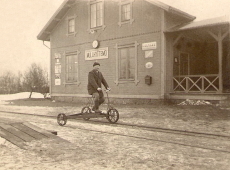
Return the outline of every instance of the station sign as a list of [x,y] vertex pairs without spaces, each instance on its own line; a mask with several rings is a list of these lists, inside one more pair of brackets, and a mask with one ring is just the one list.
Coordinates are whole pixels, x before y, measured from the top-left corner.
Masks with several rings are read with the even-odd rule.
[[155,49],[157,48],[157,43],[155,42],[149,42],[147,43],[143,43],[142,46],[142,50],[146,50]]
[[104,48],[93,49],[87,50],[85,52],[85,60],[91,60],[104,59],[108,58],[108,47],[106,47]]

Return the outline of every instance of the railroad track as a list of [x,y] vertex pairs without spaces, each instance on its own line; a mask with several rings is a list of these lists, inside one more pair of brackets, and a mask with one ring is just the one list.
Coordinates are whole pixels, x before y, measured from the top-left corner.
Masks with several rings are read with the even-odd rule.
[[[93,120],[85,121],[80,119],[76,119],[81,123],[99,125],[104,125],[112,127],[125,128],[133,129],[135,130],[139,130],[155,134],[168,134],[165,136],[178,136],[178,135],[185,139],[189,137],[191,138],[195,138],[201,140],[209,140],[228,141],[230,144],[229,139],[230,141],[230,136],[216,134],[206,133],[197,132],[171,129],[148,126],[138,125],[134,124],[122,123],[111,124],[105,121]],[[140,136],[128,134],[124,134],[106,131],[98,130],[87,128],[80,127],[76,125],[68,124],[67,122],[67,125],[62,128],[67,128],[83,130],[99,133],[107,134],[112,135],[116,135],[145,140],[158,142],[167,143],[189,147],[197,148],[215,151],[221,152],[230,153],[230,150],[225,148],[223,150],[222,145],[213,147],[209,146],[205,146],[204,144],[201,145],[197,143],[189,143],[185,142],[177,141],[174,139],[170,138],[170,140],[166,139],[167,140],[160,138],[156,138],[153,136]],[[18,112],[14,112],[0,111],[5,113],[12,114],[27,116],[40,117],[48,118],[56,120],[56,116],[39,115],[24,113]],[[70,121],[76,122],[75,118]],[[229,146],[226,147],[229,148]],[[36,122],[39,123],[41,122]]]

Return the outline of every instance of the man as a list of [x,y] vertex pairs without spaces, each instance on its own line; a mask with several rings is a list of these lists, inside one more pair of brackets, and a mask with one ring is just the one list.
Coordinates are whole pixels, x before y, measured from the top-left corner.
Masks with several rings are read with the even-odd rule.
[[99,111],[99,106],[105,101],[103,92],[101,86],[102,83],[106,89],[109,90],[111,90],[110,89],[107,83],[102,74],[99,70],[100,68],[100,64],[97,62],[96,61],[93,65],[93,70],[89,72],[88,77],[88,93],[94,97],[95,98],[94,103],[94,105],[92,109],[94,111],[97,113],[101,113],[100,109]]

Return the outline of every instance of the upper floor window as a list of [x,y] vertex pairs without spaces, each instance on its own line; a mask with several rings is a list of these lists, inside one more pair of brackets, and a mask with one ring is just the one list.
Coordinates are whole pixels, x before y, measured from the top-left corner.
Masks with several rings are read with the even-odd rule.
[[103,16],[102,11],[103,13],[102,2],[97,2],[99,3],[91,4],[91,12],[90,10],[91,15],[90,19],[91,23],[91,28],[102,26]]
[[73,16],[69,16],[66,18],[67,24],[67,34],[65,35],[70,36],[75,36],[77,32],[76,31],[76,17],[78,16],[75,15]]
[[89,26],[88,31],[94,31],[98,29],[103,29],[105,28],[104,21],[104,0],[93,0],[95,1],[90,1],[89,4]]
[[119,9],[119,20],[118,25],[121,26],[123,24],[129,23],[132,24],[134,20],[132,14],[133,16],[133,1],[135,0],[120,0]]
[[72,18],[68,20],[68,34],[73,34],[75,31],[75,20],[76,19]]
[[130,20],[131,16],[131,12],[130,9],[131,11],[130,4],[130,3],[126,4],[125,4],[121,6],[121,20],[122,22]]

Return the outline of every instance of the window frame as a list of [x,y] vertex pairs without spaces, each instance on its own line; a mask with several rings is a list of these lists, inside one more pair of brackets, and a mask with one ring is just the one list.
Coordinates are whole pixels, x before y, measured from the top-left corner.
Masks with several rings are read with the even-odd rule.
[[[86,30],[90,33],[93,33],[98,30],[100,29],[104,30],[106,26],[105,25],[104,23],[105,19],[105,11],[104,13],[105,9],[104,10],[105,6],[105,0],[89,0],[88,5],[88,30]],[[97,22],[96,20],[96,25],[95,27],[91,27],[91,6],[96,4],[98,3],[102,3],[102,9],[101,13],[102,17],[101,25],[97,26]]]
[[[77,51],[73,51],[75,52],[66,52],[64,53],[65,59],[65,66],[64,64],[65,68],[64,72],[65,76],[64,75],[65,79],[64,85],[69,85],[74,84],[72,85],[76,84],[74,85],[80,85],[79,76],[79,69],[80,71],[79,66],[79,53],[81,52]],[[68,73],[69,73],[67,67],[68,67],[68,63],[67,58],[69,56],[74,56],[75,54],[76,58],[74,61],[75,62],[77,62],[77,70],[72,73],[75,74],[76,72],[77,76],[76,74],[76,80],[70,81],[67,79]],[[73,63],[74,67],[75,67],[75,66]]]
[[[127,23],[132,24],[134,22],[133,13],[133,4],[134,0],[120,0],[119,5],[119,20],[118,24],[120,27],[124,24],[129,24]],[[126,20],[122,20],[122,8],[124,5],[128,5],[129,4],[130,6],[130,19]]]
[[[76,21],[77,15],[73,15],[75,16],[69,16],[66,18],[67,24],[67,30],[66,33],[67,31],[66,36],[76,36],[77,33],[76,28]],[[74,26],[73,24],[74,31],[73,32],[69,32],[69,27],[70,29],[69,21],[72,20],[74,21]]]
[[[139,44],[135,41],[134,43],[118,45],[117,43],[115,47],[116,53],[116,80],[114,81],[116,85],[119,85],[121,83],[135,83],[137,86],[140,81],[138,79],[138,63],[137,52],[137,48]],[[127,48],[131,48],[129,47],[134,47],[134,56],[135,54],[134,58],[135,62],[134,67],[135,67],[134,74],[134,79],[120,79],[120,57],[119,50],[122,49]]]

